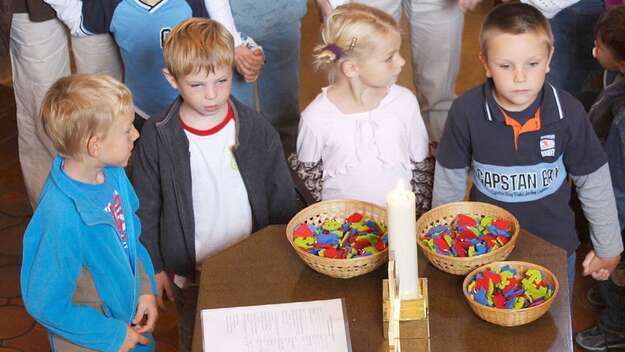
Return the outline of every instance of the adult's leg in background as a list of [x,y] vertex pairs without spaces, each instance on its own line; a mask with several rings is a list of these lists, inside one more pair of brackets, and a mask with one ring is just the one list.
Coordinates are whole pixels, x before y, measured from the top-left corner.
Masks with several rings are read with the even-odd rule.
[[416,88],[416,93],[431,143],[440,140],[450,106],[455,96],[455,85],[460,65],[460,60],[464,15],[458,6],[456,0],[404,0],[402,4],[405,13],[408,18],[410,30],[413,73],[413,78]]
[[13,87],[15,93],[19,156],[26,190],[31,204],[35,209],[44,183],[50,169],[52,160],[57,152],[43,130],[39,113],[43,98],[49,87],[58,79],[70,74],[69,50],[67,43],[67,33],[61,22],[56,19],[40,22],[31,22],[27,14],[13,14],[10,37],[10,54],[12,66]]
[[77,73],[107,74],[121,81],[123,77],[123,68],[120,57],[118,48],[110,34],[99,34],[91,36],[78,38],[72,37],[72,46],[76,67]]
[[299,104],[299,76],[301,29],[301,21],[296,21],[285,25],[268,37],[259,41],[265,52],[266,61],[258,82],[260,110],[278,131],[287,154],[295,150],[295,145],[300,113]]

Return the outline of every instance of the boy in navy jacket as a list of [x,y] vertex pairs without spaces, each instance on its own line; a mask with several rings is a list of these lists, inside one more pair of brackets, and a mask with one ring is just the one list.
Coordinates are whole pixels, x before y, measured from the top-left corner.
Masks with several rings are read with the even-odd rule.
[[484,21],[480,36],[482,61],[489,79],[481,86],[474,88],[455,100],[451,108],[438,152],[433,193],[433,206],[463,199],[467,186],[467,170],[471,171],[473,186],[470,196],[471,200],[487,202],[503,207],[515,215],[523,228],[566,250],[568,255],[569,294],[573,285],[575,269],[575,250],[579,244],[574,225],[573,213],[569,206],[570,191],[567,180],[570,176],[576,188],[586,217],[589,221],[594,250],[589,253],[583,263],[584,273],[600,280],[606,280],[619,261],[623,247],[606,156],[593,130],[581,104],[567,93],[557,89],[545,81],[553,51],[553,37],[547,19],[536,9],[526,4],[504,4],[493,9]]

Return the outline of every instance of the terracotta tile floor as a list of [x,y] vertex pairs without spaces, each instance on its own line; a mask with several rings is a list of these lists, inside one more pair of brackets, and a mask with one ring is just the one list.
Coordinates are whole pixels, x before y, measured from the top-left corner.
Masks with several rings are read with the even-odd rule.
[[[49,351],[45,330],[37,324],[26,314],[20,297],[19,274],[22,247],[21,238],[25,227],[30,218],[31,210],[25,195],[17,154],[17,137],[15,117],[15,105],[13,91],[9,88],[0,86],[0,352],[22,351],[27,352]],[[459,94],[468,88],[477,84],[483,79],[483,72],[477,58],[477,34],[481,20],[488,9],[488,5],[483,5],[480,9],[467,15],[463,44],[462,64],[456,90]],[[311,65],[310,53],[318,38],[319,21],[315,10],[311,7],[303,22],[301,89],[301,102],[303,107],[315,97],[324,82],[324,77],[310,69]],[[599,313],[585,301],[584,293],[592,283],[591,279],[581,277],[578,272],[573,301],[573,331],[579,331],[591,326]],[[167,311],[162,313],[155,333],[158,343],[157,351],[175,351],[177,336],[175,320],[174,307],[170,304]],[[411,69],[409,59],[398,83],[413,88],[410,75]],[[0,57],[0,84],[9,82],[6,58]],[[404,57],[409,58],[408,42],[405,38],[402,50]],[[578,253],[578,258],[588,250],[588,244],[584,244]]]

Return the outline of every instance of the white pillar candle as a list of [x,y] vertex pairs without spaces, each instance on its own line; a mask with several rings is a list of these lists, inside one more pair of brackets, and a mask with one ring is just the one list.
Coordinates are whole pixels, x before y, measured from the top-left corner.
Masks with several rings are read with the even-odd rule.
[[400,299],[405,300],[417,299],[419,297],[417,257],[416,230],[415,207],[415,194],[405,188],[404,184],[400,179],[396,188],[387,194],[387,218],[389,242],[389,251],[394,252]]

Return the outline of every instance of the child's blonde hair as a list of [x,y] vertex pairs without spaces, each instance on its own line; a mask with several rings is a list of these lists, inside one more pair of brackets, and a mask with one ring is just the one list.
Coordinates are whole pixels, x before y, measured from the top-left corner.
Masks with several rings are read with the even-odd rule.
[[504,33],[517,35],[527,33],[541,33],[545,35],[547,44],[549,51],[553,50],[554,44],[554,37],[549,22],[540,11],[530,5],[519,3],[507,3],[494,7],[486,17],[481,27],[479,39],[480,41],[480,52],[486,58],[488,47],[488,40],[493,33]]
[[79,159],[86,150],[87,144],[90,138],[97,135],[104,136],[119,118],[132,112],[133,106],[132,94],[125,85],[109,76],[80,74],[61,78],[50,87],[43,100],[41,111],[42,122],[44,130],[51,140],[55,148],[64,156]]
[[313,49],[314,64],[316,69],[329,71],[331,80],[339,63],[348,58],[362,58],[368,56],[378,43],[389,33],[399,33],[400,29],[394,18],[383,11],[376,8],[356,3],[350,3],[336,8],[328,17],[321,28],[321,43]]
[[164,62],[169,72],[176,80],[190,74],[204,70],[208,73],[214,73],[217,68],[224,67],[232,67],[234,62],[234,44],[233,37],[224,26],[213,20],[202,18],[190,18],[178,24],[171,32],[166,40],[163,48]]

